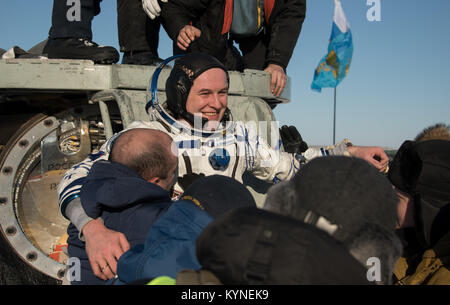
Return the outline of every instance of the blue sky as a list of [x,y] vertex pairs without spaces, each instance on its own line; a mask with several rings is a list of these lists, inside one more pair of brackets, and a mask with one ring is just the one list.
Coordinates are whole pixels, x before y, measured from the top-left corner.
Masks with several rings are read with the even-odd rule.
[[[367,4],[367,0],[341,0],[352,31],[354,47],[352,64],[348,75],[337,88],[337,107],[336,140],[348,138],[356,145],[378,145],[397,149],[404,140],[411,139],[424,128],[439,122],[450,124],[450,62],[449,58],[450,44],[450,0],[381,0],[381,21],[368,21],[366,15],[371,6]],[[281,124],[295,125],[309,144],[314,145],[332,144],[333,134],[333,90],[325,87],[320,94],[310,89],[314,70],[327,50],[331,28],[334,0],[309,0],[307,6],[307,16],[299,39],[288,68],[288,74],[292,80],[291,103],[276,107],[274,114]],[[5,50],[17,44],[26,50],[46,38],[51,24],[51,15],[53,0],[17,0],[2,2],[0,13],[0,47]],[[94,18],[93,27],[94,41],[100,44],[118,47],[116,1],[106,0],[102,2],[102,13]],[[171,43],[162,28],[160,35],[160,57],[171,56]]]

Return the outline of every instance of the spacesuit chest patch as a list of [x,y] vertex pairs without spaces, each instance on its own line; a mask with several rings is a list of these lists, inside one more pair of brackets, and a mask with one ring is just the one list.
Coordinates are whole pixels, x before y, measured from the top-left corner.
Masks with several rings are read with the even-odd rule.
[[230,161],[230,155],[226,149],[222,148],[217,148],[212,151],[209,156],[209,162],[213,169],[216,170],[220,171],[224,171],[228,168]]

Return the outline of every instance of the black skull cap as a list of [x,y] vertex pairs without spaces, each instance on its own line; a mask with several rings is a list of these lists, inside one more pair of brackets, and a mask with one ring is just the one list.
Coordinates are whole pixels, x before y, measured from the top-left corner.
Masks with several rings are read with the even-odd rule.
[[227,74],[227,82],[229,82],[229,78],[227,70],[223,64],[214,57],[205,53],[189,53],[176,61],[172,70],[166,82],[166,87],[167,103],[169,110],[171,110],[175,116],[183,116],[186,112],[186,104],[189,93],[195,79],[204,72],[213,68],[220,68]]

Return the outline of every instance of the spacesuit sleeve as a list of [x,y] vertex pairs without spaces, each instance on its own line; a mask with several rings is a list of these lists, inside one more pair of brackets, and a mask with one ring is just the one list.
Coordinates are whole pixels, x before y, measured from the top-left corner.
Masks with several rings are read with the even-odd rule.
[[[109,156],[109,150],[110,145],[115,138],[114,136],[104,144],[98,153],[91,154],[81,162],[75,165],[66,172],[57,187],[59,198],[59,204],[62,215],[71,221],[79,229],[89,220],[82,209],[80,198],[80,192],[84,182],[94,162],[102,159],[107,160]],[[72,206],[68,209],[69,204]]]
[[247,169],[255,175],[259,179],[266,181],[275,183],[281,180],[291,179],[300,168],[301,164],[301,159],[296,158],[295,154],[280,151],[279,147],[274,148],[268,145],[266,141],[262,138],[258,137],[258,138],[254,145],[248,145],[248,151],[246,158]]
[[308,162],[317,157],[328,156],[338,156],[336,155],[350,156],[347,149],[348,146],[352,146],[351,142],[347,139],[345,139],[340,142],[334,145],[321,147],[310,148],[303,153],[302,154],[303,159],[304,157],[305,162]]
[[281,143],[272,147],[268,145],[264,138],[260,137],[253,133],[252,137],[252,130],[247,130],[246,139],[247,137],[245,150],[247,170],[253,173],[258,178],[265,181],[276,183],[281,180],[287,180],[292,178],[302,165],[317,157],[336,155],[348,155],[347,147],[350,142],[346,139],[336,145],[324,147],[310,148],[301,154],[288,153],[281,150]]
[[262,180],[275,183],[281,180],[286,180],[291,178],[298,170],[300,166],[300,160],[296,158],[294,154],[281,151],[281,141],[278,133],[272,134],[269,135],[273,146],[270,146],[264,137],[258,135],[258,127],[254,124],[248,122],[237,126],[236,132],[240,145],[239,151],[244,157],[246,170],[252,172],[255,177]]

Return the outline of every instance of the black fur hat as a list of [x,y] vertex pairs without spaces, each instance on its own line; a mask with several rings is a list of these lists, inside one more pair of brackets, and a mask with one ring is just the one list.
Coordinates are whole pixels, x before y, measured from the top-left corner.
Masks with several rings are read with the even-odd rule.
[[292,180],[272,187],[269,191],[265,204],[265,208],[277,212],[293,216],[304,221],[308,214],[314,214],[337,226],[332,235],[344,242],[369,223],[376,224],[389,232],[396,228],[396,213],[397,197],[388,180],[373,167],[364,160],[358,158],[339,156],[330,156],[314,159],[301,168]]
[[204,210],[214,218],[232,209],[246,207],[256,207],[255,200],[247,188],[241,183],[234,179],[227,176],[217,175],[211,175],[213,176],[201,177],[197,179],[189,185],[181,197],[182,200],[191,200]]
[[242,208],[231,211],[217,218],[207,226],[197,239],[197,256],[201,265],[206,269],[214,273],[224,285],[271,284],[370,284],[366,276],[367,270],[356,259],[351,256],[345,247],[326,233],[312,226],[292,218],[255,208]]
[[184,118],[193,125],[194,120],[193,115],[187,112],[186,108],[186,104],[188,96],[194,81],[199,75],[208,70],[214,68],[219,68],[226,72],[227,77],[227,81],[229,84],[229,76],[227,71],[223,64],[214,57],[205,53],[188,53],[176,61],[172,70],[166,82],[167,106],[176,118],[180,117]]
[[418,240],[424,248],[432,247],[442,236],[450,230],[450,141],[446,140],[427,140],[421,141],[405,141],[399,149],[390,167],[388,176],[393,185],[404,192],[412,196],[414,204],[414,216],[416,233]]
[[346,245],[354,257],[364,264],[371,257],[379,257],[383,264],[382,277],[384,283],[389,283],[394,266],[401,253],[401,244],[395,233],[397,217],[396,211],[397,205],[397,197],[388,179],[363,159],[340,156],[328,156],[314,159],[301,168],[291,181],[282,182],[275,185],[269,189],[264,208],[272,211],[291,216],[313,225],[327,232],[332,236]]

